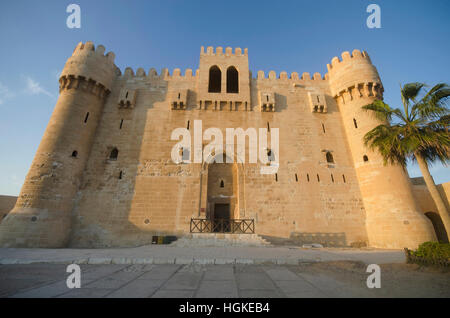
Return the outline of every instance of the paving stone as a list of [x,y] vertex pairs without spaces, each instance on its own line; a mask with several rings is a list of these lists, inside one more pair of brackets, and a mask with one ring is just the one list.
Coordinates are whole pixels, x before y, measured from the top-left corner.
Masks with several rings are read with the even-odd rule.
[[179,272],[174,275],[163,285],[162,289],[186,290],[191,290],[189,289],[195,290],[198,286],[203,274],[204,273]]
[[[176,272],[180,269],[181,265],[170,264],[168,265],[151,265],[150,270],[145,272],[144,274],[136,278],[139,279],[162,280],[166,280],[168,279]],[[146,267],[144,270],[148,269]]]
[[64,293],[65,293],[71,290],[68,288],[65,280],[50,284],[36,288],[31,289],[14,294],[10,297],[17,298],[46,298],[55,297]]
[[213,266],[208,266],[206,267],[206,271],[204,275],[203,280],[221,280],[219,281],[226,280],[233,280],[235,279],[234,274],[234,270],[233,265],[211,265]]
[[175,262],[175,258],[154,258],[153,260],[153,264],[157,264],[161,265],[166,264],[174,264]]
[[111,289],[99,288],[78,288],[62,295],[58,296],[58,298],[101,298],[105,296],[112,291]]
[[164,282],[164,280],[149,280],[145,279],[143,280],[135,280],[124,286],[107,295],[107,298],[144,298],[148,297],[154,293]]
[[153,264],[154,261],[153,258],[137,258],[133,259],[133,264]]
[[265,272],[269,275],[271,279],[275,281],[284,280],[289,280],[287,281],[294,280],[300,280],[301,278],[295,274],[295,273],[284,267],[278,266],[279,267],[272,266],[274,267],[264,267]]
[[268,278],[266,274],[260,273],[239,273],[235,275],[239,289],[254,290],[275,289],[273,282]]
[[298,298],[326,297],[327,295],[321,291],[317,288],[313,286],[306,281],[302,279],[298,280],[289,281],[285,280],[277,281],[275,283],[282,291],[287,297]]
[[198,298],[238,298],[238,291],[236,283],[234,280],[228,280],[226,281],[222,280],[218,280],[212,281],[214,280],[207,281],[203,280],[200,285],[197,291],[196,296]]
[[233,258],[218,258],[214,259],[214,264],[220,265],[227,264],[235,264],[235,259]]
[[[319,289],[325,294],[329,297],[350,297],[359,295],[359,290],[349,286],[330,277],[324,275],[318,274],[313,275],[305,273],[299,273],[299,276],[307,281],[314,286]],[[365,291],[366,287],[362,282],[362,290]]]
[[194,290],[157,290],[152,296],[151,294],[151,298],[192,298],[194,294]]
[[176,258],[175,260],[175,264],[192,264],[194,261],[194,259],[192,258]]
[[111,264],[112,259],[110,258],[89,258],[88,263],[89,264],[96,264],[94,265],[103,264]]
[[239,291],[241,299],[242,298],[283,298],[286,296],[274,289],[272,290],[241,290]]

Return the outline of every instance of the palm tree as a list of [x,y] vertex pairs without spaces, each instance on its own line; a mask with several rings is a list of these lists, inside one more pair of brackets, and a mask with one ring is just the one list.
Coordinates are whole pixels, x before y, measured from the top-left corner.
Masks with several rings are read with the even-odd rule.
[[450,135],[448,130],[450,122],[450,112],[446,104],[450,95],[450,86],[444,83],[437,84],[427,91],[424,83],[410,83],[400,87],[403,109],[392,108],[381,100],[376,100],[372,103],[362,107],[365,111],[369,111],[382,123],[367,133],[364,137],[364,144],[372,150],[378,150],[384,159],[384,164],[399,164],[405,167],[408,160],[417,161],[427,187],[435,203],[448,235],[450,235],[450,218],[449,213],[429,171],[428,165],[440,160],[445,166],[449,163],[450,151]]

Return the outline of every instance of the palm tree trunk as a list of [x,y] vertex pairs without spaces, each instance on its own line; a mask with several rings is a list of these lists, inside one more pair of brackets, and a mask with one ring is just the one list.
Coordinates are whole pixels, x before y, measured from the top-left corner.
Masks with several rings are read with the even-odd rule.
[[438,210],[438,212],[441,218],[447,233],[448,238],[450,234],[450,216],[448,212],[444,202],[439,192],[429,171],[427,162],[419,154],[415,153],[416,158],[420,169],[425,181],[427,187]]

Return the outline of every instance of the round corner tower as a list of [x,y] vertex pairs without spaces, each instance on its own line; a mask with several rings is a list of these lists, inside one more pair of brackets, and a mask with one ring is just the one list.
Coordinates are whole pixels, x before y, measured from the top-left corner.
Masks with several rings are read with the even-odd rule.
[[373,115],[365,111],[361,107],[383,97],[383,88],[380,78],[367,53],[354,50],[351,54],[345,51],[342,55],[342,61],[337,57],[333,57],[331,65],[327,64],[330,87],[333,96],[336,100],[341,114],[355,168],[366,213],[366,228],[370,246],[384,248],[415,248],[422,242],[436,240],[432,225],[424,215],[420,213],[413,196],[410,181],[407,173],[404,168],[398,165],[384,165],[381,155],[365,147],[363,140],[364,135],[380,123]]
[[67,61],[59,79],[60,87],[60,95],[23,185],[15,206],[0,225],[0,246],[9,247],[63,247],[67,245],[71,229],[71,213],[73,205],[81,180],[82,174],[89,156],[97,126],[101,117],[104,103],[116,75],[117,68],[114,63],[114,54],[110,52],[104,56],[105,48],[100,45],[95,49],[93,42],[78,43],[72,55]]

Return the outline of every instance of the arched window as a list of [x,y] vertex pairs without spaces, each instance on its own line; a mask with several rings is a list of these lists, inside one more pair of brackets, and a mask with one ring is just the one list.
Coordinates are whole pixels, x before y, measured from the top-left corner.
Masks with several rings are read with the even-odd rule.
[[119,152],[117,148],[114,148],[111,152],[109,158],[111,160],[117,160],[118,156],[118,152]]
[[224,188],[224,182],[225,181],[221,180],[220,185],[221,188]]
[[78,152],[75,150],[74,150],[71,155],[71,157],[76,158],[77,158]]
[[363,158],[364,162],[368,162],[369,160],[367,155],[364,155]]
[[208,92],[213,93],[220,93],[221,91],[221,70],[218,68],[219,67],[215,65],[210,68],[209,73],[209,81]]
[[227,70],[227,93],[239,93],[239,77],[237,69],[233,66],[230,66]]
[[328,163],[334,163],[334,159],[332,154],[330,153],[332,152],[327,152],[326,155],[326,159]]

